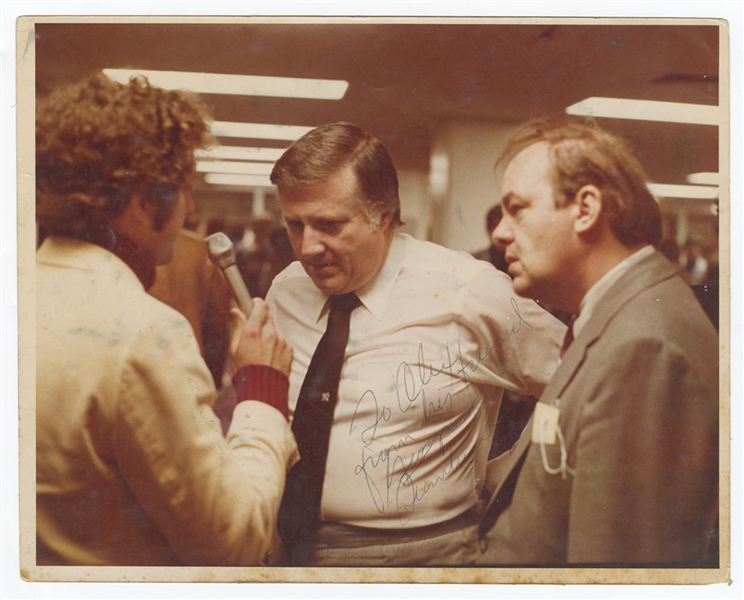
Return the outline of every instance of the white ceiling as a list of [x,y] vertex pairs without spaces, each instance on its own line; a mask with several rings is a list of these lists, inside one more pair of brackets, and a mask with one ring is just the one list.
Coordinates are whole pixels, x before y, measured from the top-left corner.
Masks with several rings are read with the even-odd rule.
[[[216,120],[313,126],[339,119],[354,122],[378,136],[391,152],[398,168],[428,169],[431,138],[439,123],[461,119],[518,123],[539,115],[563,112],[566,107],[592,95],[715,105],[719,104],[719,29],[709,21],[704,25],[616,24],[576,24],[563,20],[537,24],[488,21],[478,24],[427,20],[374,23],[352,18],[341,22],[232,22],[208,25],[195,19],[182,23],[36,23],[37,93],[43,94],[60,84],[104,68],[130,68],[349,80],[348,94],[340,101],[205,95]],[[683,185],[687,173],[718,170],[718,127],[603,119],[602,124],[630,139],[653,181]],[[225,143],[251,145],[250,141],[229,140]]]

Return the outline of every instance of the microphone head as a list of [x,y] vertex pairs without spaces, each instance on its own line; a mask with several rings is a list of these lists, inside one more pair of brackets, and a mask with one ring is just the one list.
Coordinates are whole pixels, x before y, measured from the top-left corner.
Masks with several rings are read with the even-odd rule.
[[211,261],[223,270],[230,266],[235,264],[235,251],[233,243],[225,233],[221,232],[217,232],[205,238],[205,242],[207,246],[208,255]]

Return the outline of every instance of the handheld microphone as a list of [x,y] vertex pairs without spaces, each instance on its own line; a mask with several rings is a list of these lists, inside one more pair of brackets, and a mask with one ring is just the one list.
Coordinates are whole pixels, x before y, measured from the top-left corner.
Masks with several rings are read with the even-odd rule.
[[230,286],[233,295],[240,309],[248,319],[252,306],[251,298],[244,281],[236,264],[234,245],[227,235],[222,232],[217,232],[205,238],[209,258],[213,263],[221,269]]

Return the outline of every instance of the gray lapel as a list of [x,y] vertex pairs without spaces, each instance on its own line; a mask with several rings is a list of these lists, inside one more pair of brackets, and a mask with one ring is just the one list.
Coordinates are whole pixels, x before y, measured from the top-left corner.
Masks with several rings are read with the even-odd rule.
[[[597,340],[615,314],[626,304],[644,290],[656,283],[674,276],[675,271],[664,257],[656,251],[629,269],[607,292],[604,300],[573,342],[540,398],[540,402],[551,404],[555,398],[559,397],[576,372],[583,361],[587,348]],[[513,470],[529,447],[531,440],[533,418],[530,418],[520,437],[512,449],[488,463],[487,470],[487,485],[492,482],[488,489],[496,485],[485,512],[491,507],[509,473]]]
[[625,272],[607,291],[595,312],[568,349],[563,360],[539,400],[548,404],[559,397],[582,363],[587,349],[599,338],[612,318],[629,302],[644,290],[661,281],[674,276],[675,272],[667,260],[660,253],[656,252],[640,261]]

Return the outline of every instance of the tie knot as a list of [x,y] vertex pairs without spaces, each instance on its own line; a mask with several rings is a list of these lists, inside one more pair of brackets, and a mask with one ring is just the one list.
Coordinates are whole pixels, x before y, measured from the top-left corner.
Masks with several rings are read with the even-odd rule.
[[347,312],[350,312],[360,304],[360,300],[354,292],[352,292],[345,294],[331,296],[331,310],[334,311],[339,310]]

